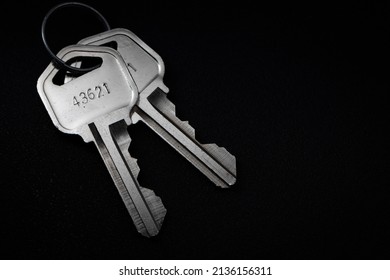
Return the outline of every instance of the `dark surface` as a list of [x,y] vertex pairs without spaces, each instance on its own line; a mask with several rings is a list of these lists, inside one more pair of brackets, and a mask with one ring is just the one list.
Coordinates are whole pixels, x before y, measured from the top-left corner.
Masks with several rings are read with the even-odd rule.
[[[384,137],[388,129],[388,74],[382,70],[389,31],[387,27],[388,8],[356,3],[352,6],[328,6],[254,7],[242,3],[215,5],[182,3],[178,6],[160,4],[152,9],[152,3],[125,8],[111,2],[91,4],[104,15],[112,26],[130,29],[162,56],[166,66],[165,84],[170,88],[169,98],[176,104],[177,114],[182,120],[188,120],[196,130],[198,140],[204,143],[213,142],[225,147],[237,157],[238,183],[228,191],[219,189],[142,123],[128,128],[133,141],[129,152],[139,160],[141,185],[153,189],[163,200],[168,212],[160,234],[149,240],[138,234],[94,145],[84,143],[80,137],[61,133],[53,125],[36,91],[36,81],[50,61],[40,38],[40,25],[45,14],[56,2],[13,6],[9,5],[2,13],[14,14],[18,7],[18,18],[3,23],[1,54],[1,124],[2,147],[0,154],[2,160],[0,258],[5,259],[389,259],[389,188],[388,139]],[[103,29],[97,20],[88,13],[69,10],[52,21],[48,36],[55,52],[64,46]]]

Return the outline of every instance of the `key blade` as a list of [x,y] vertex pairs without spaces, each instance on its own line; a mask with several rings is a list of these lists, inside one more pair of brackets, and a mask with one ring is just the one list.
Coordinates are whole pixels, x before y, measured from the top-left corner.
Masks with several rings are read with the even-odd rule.
[[132,119],[134,123],[140,119],[151,128],[167,142],[186,158],[205,175],[218,186],[223,188],[227,188],[236,182],[236,158],[228,152],[225,148],[219,147],[215,144],[201,144],[195,138],[195,130],[186,122],[181,121],[175,114],[175,107],[173,103],[169,101],[165,93],[158,88],[148,96],[148,100],[140,99],[137,105],[133,109]]
[[[118,149],[119,149],[123,158],[127,164],[129,169],[133,175],[135,180],[137,180],[140,169],[137,163],[137,159],[130,156],[129,150],[131,139],[127,131],[127,126],[124,121],[111,125],[110,129],[113,139],[114,139]],[[160,197],[156,196],[153,190],[139,186],[138,187],[141,191],[144,198],[153,216],[159,230],[160,230],[167,211],[164,206]]]
[[139,168],[134,158],[132,158],[128,152],[128,148],[131,141],[130,137],[127,132],[127,125],[123,120],[111,125],[107,130],[104,126],[94,124],[90,124],[90,128],[96,145],[124,202],[129,213],[136,227],[138,232],[144,236],[149,237],[157,235],[161,228],[164,218],[166,214],[166,210],[162,203],[161,199],[155,195],[153,191],[140,186],[137,179],[139,171]]

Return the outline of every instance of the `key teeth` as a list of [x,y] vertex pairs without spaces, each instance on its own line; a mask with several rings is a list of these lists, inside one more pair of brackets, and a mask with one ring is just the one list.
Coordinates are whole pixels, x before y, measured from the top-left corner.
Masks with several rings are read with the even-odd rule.
[[[161,91],[156,91],[148,97],[151,104],[159,110],[172,122],[179,126],[187,135],[194,139],[195,139],[195,129],[190,125],[188,121],[182,121],[176,116],[175,105],[170,101],[165,93]],[[202,146],[212,155],[212,156],[225,165],[229,167],[228,170],[236,176],[236,162],[235,157],[228,152],[225,148],[219,147],[215,144],[206,144]]]
[[[157,235],[162,225],[167,211],[162,202],[161,198],[157,196],[153,190],[146,188],[140,186],[139,188],[148,206],[157,225],[158,231],[154,232],[150,234],[146,229],[144,224],[134,206],[130,207],[136,212],[136,215],[137,219],[133,221],[139,233],[144,236],[149,237]],[[137,159],[130,157],[129,156],[128,161],[133,161],[134,164],[131,164],[132,172],[137,180],[140,170],[140,169],[137,163]]]
[[164,206],[162,202],[161,198],[156,195],[155,195],[154,191],[146,188],[141,188],[142,193],[152,213],[158,227],[158,229],[160,229],[164,220],[167,211]]
[[[216,162],[222,166],[224,170],[218,175],[223,177],[217,178],[213,175],[207,175],[216,185],[223,188],[227,188],[236,182],[236,158],[227,151],[224,147],[220,147],[213,143],[211,144],[201,144],[196,140],[195,133],[195,129],[190,125],[188,121],[181,121],[176,114],[175,105],[168,99],[166,94],[161,90],[157,89],[151,94],[147,98],[150,104],[164,117],[189,138],[198,145],[202,145],[202,147],[210,157],[212,157]],[[199,168],[197,164],[193,164]]]
[[210,144],[203,144],[204,149],[208,151],[215,159],[221,163],[235,176],[236,176],[236,158],[225,149],[227,148],[217,146],[214,142]]
[[148,232],[137,211],[132,203],[130,212],[133,219],[134,224],[136,227],[138,232],[145,237],[149,237],[156,236],[159,232],[162,226],[167,211],[164,206],[162,202],[161,198],[155,195],[154,191],[146,188],[140,187],[143,196],[153,216],[158,229],[157,231],[150,233]]
[[139,174],[140,170],[138,163],[138,159],[134,158],[133,159],[135,163],[133,166],[134,166],[133,173],[136,179],[137,179]]
[[166,94],[162,91],[158,90],[154,92],[148,97],[149,102],[171,121],[177,125],[188,135],[194,138],[195,138],[195,129],[190,125],[188,121],[183,121],[179,119],[176,115],[176,113],[175,104],[174,104],[168,99]]
[[[149,237],[154,236],[158,234],[163,222],[165,216],[167,211],[164,206],[160,197],[156,196],[155,192],[153,190],[139,186],[140,190],[153,216],[155,221],[158,228],[158,231],[151,234],[147,231],[144,225],[141,220],[139,226],[137,226],[138,232],[144,236]],[[134,162],[134,164],[131,164],[133,174],[137,180],[140,170],[140,169],[137,163],[138,159],[131,157],[128,159]]]
[[139,165],[137,164],[138,160],[134,158],[130,157],[127,157],[126,159],[128,163],[132,163],[130,162],[133,161],[133,163],[128,165],[131,170],[131,173],[134,174],[135,179],[137,179],[140,171]]
[[[149,234],[141,220],[140,220],[138,225],[136,225],[138,232],[144,236],[149,237],[157,235],[159,231],[161,227],[167,211],[164,206],[160,197],[156,196],[155,192],[153,190],[146,188],[140,186],[140,190],[153,216],[155,221],[158,228],[158,231],[153,233],[154,234]],[[133,174],[137,180],[140,170],[138,163],[138,159],[129,156],[127,160],[128,160],[129,164],[132,160],[134,164],[130,164]]]
[[[130,197],[128,197],[129,207],[128,208],[131,216],[136,227],[138,232],[145,237],[149,237],[154,236],[158,234],[163,222],[165,216],[167,211],[164,206],[160,197],[156,196],[152,190],[138,186],[153,216],[157,226],[158,230],[149,234],[133,202]],[[119,143],[124,157],[128,164],[128,166],[131,170],[131,171],[137,182],[140,169],[138,163],[138,159],[134,158],[129,154],[128,150],[130,146],[131,141],[130,137],[126,138],[122,138]]]
[[167,211],[163,205],[160,197],[156,196],[154,192],[150,190],[145,188],[141,188],[141,190],[150,209],[152,213],[156,223],[158,230],[154,232],[150,233],[147,231],[144,225],[140,219],[136,224],[135,220],[134,223],[136,226],[138,232],[142,235],[149,238],[150,237],[156,236],[159,232],[163,223],[165,216]]
[[195,129],[190,125],[188,121],[181,121],[181,126],[187,135],[191,136],[191,137],[195,138]]

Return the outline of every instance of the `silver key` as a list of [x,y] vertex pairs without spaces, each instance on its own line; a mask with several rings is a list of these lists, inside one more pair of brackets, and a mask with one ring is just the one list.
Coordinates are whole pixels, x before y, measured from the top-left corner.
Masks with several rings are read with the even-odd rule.
[[97,59],[101,61],[101,66],[97,69],[80,76],[65,84],[60,85],[53,83],[53,78],[60,72],[51,63],[39,78],[37,86],[39,94],[55,125],[60,131],[71,134],[79,134],[87,142],[94,141],[138,231],[143,235],[148,237],[158,234],[165,216],[166,211],[160,198],[155,195],[153,191],[140,186],[137,180],[139,169],[136,160],[130,156],[128,149],[131,140],[126,127],[132,123],[129,117],[130,110],[136,103],[138,99],[138,91],[123,59],[117,51],[107,47],[85,46],[75,45],[63,49],[57,56],[66,61],[82,58]]
[[149,47],[134,34],[128,30],[124,29],[114,29],[109,31],[93,36],[87,38],[79,42],[80,44],[91,45],[114,45],[125,60],[126,64],[134,79],[139,91],[139,99],[131,113],[131,118],[134,124],[140,120],[151,128],[175,149],[186,158],[205,175],[218,186],[225,188],[233,185],[236,181],[236,159],[224,147],[219,147],[215,144],[201,144],[195,138],[195,130],[188,123],[177,118],[175,112],[175,105],[169,101],[166,95],[169,91],[163,82],[163,78],[165,70],[164,63],[160,56]]

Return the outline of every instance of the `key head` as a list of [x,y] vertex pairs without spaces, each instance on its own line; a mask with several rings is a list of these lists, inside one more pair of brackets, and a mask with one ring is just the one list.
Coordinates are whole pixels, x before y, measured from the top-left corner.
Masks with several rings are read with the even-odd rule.
[[[164,63],[160,56],[140,39],[133,33],[127,29],[117,28],[86,38],[80,41],[79,44],[88,45],[110,46],[118,51],[125,61],[127,66],[131,73],[140,93],[149,85],[154,82],[162,83],[162,81],[165,71]],[[168,92],[168,88],[164,87],[164,92]]]
[[73,79],[69,82],[64,84],[59,84],[56,79],[56,75],[60,75],[60,71],[51,63],[42,74],[38,80],[37,87],[38,92],[54,124],[60,131],[71,134],[80,134],[87,143],[92,140],[88,132],[87,125],[92,122],[99,121],[113,122],[123,119],[130,125],[129,112],[137,101],[138,95],[138,90],[128,69],[123,59],[118,52],[111,48],[105,47],[75,45],[64,48],[58,53],[58,57],[65,61],[92,59],[101,63],[99,68]]

